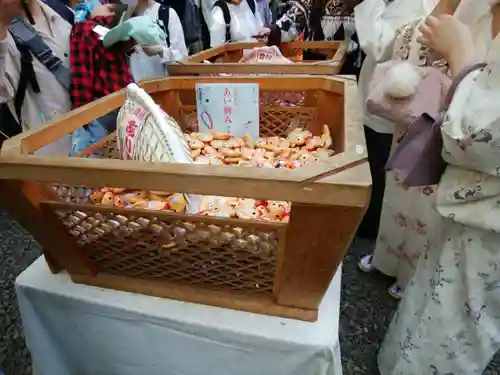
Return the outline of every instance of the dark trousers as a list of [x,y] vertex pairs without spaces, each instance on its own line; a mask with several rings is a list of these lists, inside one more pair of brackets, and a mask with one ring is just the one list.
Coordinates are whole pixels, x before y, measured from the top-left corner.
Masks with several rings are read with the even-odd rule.
[[385,165],[389,157],[392,143],[392,134],[379,133],[365,126],[364,129],[372,180],[372,189],[371,200],[367,211],[357,232],[358,237],[369,239],[376,239],[378,234],[385,187]]

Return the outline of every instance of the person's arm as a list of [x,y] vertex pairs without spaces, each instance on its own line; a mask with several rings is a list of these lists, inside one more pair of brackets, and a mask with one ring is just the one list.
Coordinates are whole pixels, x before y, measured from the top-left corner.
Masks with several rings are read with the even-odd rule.
[[[258,9],[259,8],[257,8],[254,15],[256,22],[257,27],[257,31],[263,28],[264,26],[264,21],[263,21],[260,13]],[[269,10],[267,7],[266,10]]]
[[460,0],[439,0],[433,10],[430,14],[431,15],[436,17],[442,14],[446,14],[453,15],[457,8],[460,3]]
[[307,26],[307,22],[308,16],[309,11],[306,5],[302,1],[298,0],[293,0],[290,7],[276,23],[276,26],[280,29],[281,33],[281,41],[284,42],[296,40],[302,32],[304,32]]
[[361,47],[368,56],[376,61],[383,61],[389,57],[396,34],[396,29],[388,22],[383,19],[384,12],[388,6],[383,0],[366,0],[354,8],[356,30]]
[[460,44],[459,46],[450,57],[448,60],[448,64],[452,77],[454,78],[460,74],[465,68],[469,66],[475,62],[477,62],[474,53],[474,45],[468,45]]
[[200,0],[200,8],[202,12],[202,15],[208,27],[210,25],[212,21],[211,19],[212,15],[213,7],[216,1],[217,0]]
[[12,56],[9,51],[9,45],[8,38],[10,38],[5,30],[0,30],[0,103],[4,103],[13,100],[15,95],[15,91],[19,83],[19,72],[16,71],[16,69],[8,69],[15,66],[12,60]]
[[265,24],[271,24],[273,23],[275,18],[274,15],[273,9],[269,8],[267,10],[267,16]]
[[212,9],[211,16],[211,21],[208,26],[209,27],[211,47],[215,47],[225,43],[226,41],[226,22],[225,24],[223,13],[221,8],[217,6]]
[[441,133],[443,137],[443,158],[449,164],[438,185],[437,200],[437,211],[444,217],[467,226],[489,231],[500,231],[500,222],[498,218],[498,212],[500,164],[500,108],[498,104],[500,100],[500,73],[496,60],[491,66],[487,66],[484,70],[471,73],[461,82],[454,96],[441,128]]
[[114,16],[114,10],[116,5],[111,3],[105,4],[101,4],[100,0],[85,0],[77,4],[74,10],[75,18],[75,23],[83,22],[88,19],[92,19],[96,17],[110,16]]
[[[444,150],[443,156],[448,163],[453,165],[498,177],[500,170],[500,108],[498,104],[500,100],[500,72],[495,66],[487,68],[470,73],[460,84],[454,95],[442,127]],[[463,67],[468,66],[469,62]]]
[[273,23],[273,15],[272,6],[270,2],[269,3],[265,8],[265,16],[263,20],[262,21],[264,24],[265,25]]
[[181,22],[177,14],[172,7],[169,12],[169,18],[168,31],[170,38],[170,48],[166,44],[162,45],[162,52],[161,56],[164,63],[168,63],[170,61],[178,61],[183,59],[188,56],[188,51],[185,42],[185,40]]

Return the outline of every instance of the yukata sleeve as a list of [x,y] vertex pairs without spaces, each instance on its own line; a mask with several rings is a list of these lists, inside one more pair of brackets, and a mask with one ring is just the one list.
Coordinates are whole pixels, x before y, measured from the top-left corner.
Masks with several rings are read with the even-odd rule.
[[167,45],[166,42],[161,45],[161,50],[160,54],[162,62],[166,64],[172,61],[178,61],[183,59],[188,56],[188,51],[185,42],[184,34],[181,22],[175,10],[171,8],[169,14],[168,32],[170,37],[170,46]]
[[15,95],[15,91],[18,85],[20,76],[20,72],[16,69],[16,65],[14,64],[13,57],[10,51],[9,40],[9,33],[6,38],[0,42],[0,103],[4,103],[13,100]]
[[95,78],[94,61],[94,46],[96,46],[96,41],[100,42],[97,38],[97,34],[92,32],[93,26],[86,21],[86,22],[76,24],[72,29],[70,36],[70,56],[71,80],[70,95],[73,109],[89,103],[93,100],[93,90]]
[[291,1],[291,6],[276,23],[276,26],[280,29],[281,33],[281,41],[286,42],[295,40],[306,30],[310,13],[308,4],[302,1],[296,0]]
[[483,230],[500,233],[500,221],[498,217],[498,210],[500,199],[500,72],[497,62],[482,70],[469,74],[458,87],[441,128],[443,139],[443,157],[449,164],[439,183],[437,193],[437,210],[441,215],[458,223]]
[[497,63],[469,74],[461,83],[456,91],[442,127],[444,149],[443,156],[448,163],[464,168],[493,176],[500,176],[500,71]]
[[268,7],[266,7],[264,13],[264,18],[262,21],[264,25],[271,24],[273,21],[273,12],[270,6]]

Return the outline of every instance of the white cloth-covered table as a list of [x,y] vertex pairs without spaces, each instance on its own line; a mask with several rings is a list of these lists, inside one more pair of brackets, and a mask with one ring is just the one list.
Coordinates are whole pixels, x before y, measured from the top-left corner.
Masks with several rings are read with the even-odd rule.
[[342,375],[338,333],[340,290],[340,268],[320,307],[318,322],[311,323],[261,315],[98,288],[73,283],[65,272],[55,275],[51,274],[42,256],[16,279],[16,289],[22,316],[27,344],[31,352],[36,375]]

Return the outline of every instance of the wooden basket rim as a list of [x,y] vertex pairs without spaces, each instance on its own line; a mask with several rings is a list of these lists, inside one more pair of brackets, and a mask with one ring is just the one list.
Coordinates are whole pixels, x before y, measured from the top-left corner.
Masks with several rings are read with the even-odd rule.
[[322,62],[303,62],[291,64],[241,64],[237,62],[217,63],[206,64],[204,61],[221,54],[238,50],[265,46],[265,44],[260,42],[236,42],[228,43],[208,49],[188,57],[180,61],[169,64],[167,68],[171,75],[194,74],[238,73],[273,74],[298,74],[331,75],[338,74],[345,60],[347,46],[345,41],[294,41],[285,43],[289,48],[316,49],[328,49],[337,50],[332,59]]
[[[236,193],[242,197],[281,200],[313,204],[332,205],[338,204],[364,207],[367,192],[371,185],[371,180],[365,169],[355,168],[357,172],[351,181],[333,177],[337,174],[366,162],[367,156],[361,121],[349,118],[349,111],[345,111],[345,125],[353,131],[345,131],[345,144],[353,147],[332,157],[327,161],[319,162],[294,170],[259,168],[236,168],[191,164],[160,163],[154,164],[136,161],[108,160],[104,163],[101,159],[65,157],[48,157],[32,155],[34,151],[117,108],[123,103],[125,89],[113,94],[75,110],[38,129],[23,133],[6,141],[0,153],[0,179],[63,183],[70,185],[101,186],[123,186],[145,190],[163,190],[168,186],[170,190],[188,193],[232,196]],[[196,82],[256,82],[266,91],[292,91],[323,90],[340,94],[349,100],[358,100],[344,94],[348,87],[357,84],[353,80],[339,77],[301,76],[272,76],[268,77],[200,77],[167,78],[143,82],[141,86],[150,94],[160,91],[194,89]],[[239,187],[238,192],[233,191],[236,183]],[[294,82],[294,78],[300,79],[300,83]],[[356,191],[361,194],[352,194]]]

